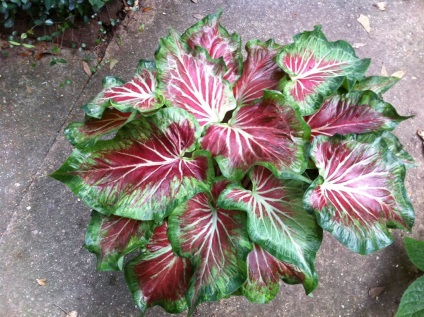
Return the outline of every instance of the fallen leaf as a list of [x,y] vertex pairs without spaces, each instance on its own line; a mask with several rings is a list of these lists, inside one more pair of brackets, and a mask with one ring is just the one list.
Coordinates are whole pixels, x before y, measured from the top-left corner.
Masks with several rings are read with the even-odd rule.
[[33,55],[33,52],[28,50],[27,50],[20,52],[20,53],[19,55],[24,57],[28,57]]
[[378,2],[375,4],[373,5],[378,8],[381,11],[385,11],[386,9],[386,4],[388,3],[384,2]]
[[354,48],[360,48],[366,46],[366,44],[364,43],[355,43],[351,46]]
[[203,19],[205,17],[203,15],[199,14],[193,14],[193,17],[199,20]]
[[364,28],[368,33],[371,31],[369,18],[366,16],[361,14],[359,18],[357,20]]
[[417,132],[418,136],[422,139],[423,139],[424,142],[424,130],[418,129]]
[[190,1],[196,4],[198,3],[198,0],[192,0]]
[[402,71],[397,71],[392,74],[391,76],[394,77],[400,78],[404,77],[404,76],[406,73],[406,71],[404,71],[400,70]]
[[118,62],[118,59],[112,58],[111,58],[109,62],[110,62],[110,70],[112,70]]
[[45,286],[46,284],[46,278],[42,278],[40,279],[36,279],[36,280],[38,284],[39,285],[41,286]]
[[375,299],[384,292],[385,288],[385,286],[381,286],[383,287],[379,287],[369,288],[369,289],[368,293],[371,298]]
[[86,74],[91,77],[92,75],[91,69],[90,68],[87,62],[83,61],[83,68]]
[[78,317],[78,315],[77,311],[72,311],[68,313],[67,314],[65,317]]
[[389,77],[387,76],[389,76],[387,71],[384,65],[383,64],[381,71],[381,76]]
[[144,8],[143,8],[142,12],[148,12],[152,10],[152,8],[150,7],[146,7]]

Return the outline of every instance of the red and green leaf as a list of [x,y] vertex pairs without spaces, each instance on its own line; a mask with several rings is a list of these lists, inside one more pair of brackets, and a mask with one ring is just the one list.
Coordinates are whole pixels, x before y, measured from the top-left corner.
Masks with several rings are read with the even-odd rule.
[[217,122],[221,122],[224,118],[226,113],[236,107],[236,103],[231,91],[230,84],[223,78],[226,68],[222,61],[214,60],[209,57],[207,52],[203,49],[197,47],[194,52],[190,52],[188,46],[180,40],[179,36],[173,31],[166,37],[161,39],[160,47],[156,53],[160,94],[169,101],[172,106],[181,108],[194,115],[202,127],[207,124]]
[[112,270],[122,270],[124,258],[125,255],[141,247],[146,245],[153,231],[154,225],[153,221],[140,221],[122,217],[114,216],[106,216],[94,211],[91,213],[91,220],[88,227],[85,239],[85,247],[97,256],[97,266],[99,270],[107,271]]
[[162,306],[167,312],[174,313],[178,313],[184,311],[187,307],[185,296],[189,285],[189,282],[193,274],[189,260],[178,256],[174,253],[167,237],[167,222],[156,228],[151,239],[146,247],[147,251],[127,264],[125,268],[125,274],[126,280],[135,302],[142,312],[145,313],[146,309],[153,306],[158,305]]
[[222,77],[231,83],[234,83],[239,77],[241,72],[242,66],[241,41],[239,35],[235,33],[230,35],[227,30],[220,25],[219,21],[221,12],[214,14],[209,15],[189,28],[181,37],[182,41],[187,43],[191,50],[194,50],[196,46],[203,47],[213,59],[223,58],[227,68],[227,72]]
[[83,107],[87,115],[100,119],[104,111],[109,105],[123,112],[131,112],[136,110],[142,113],[149,113],[157,109],[163,105],[159,102],[157,102],[156,95],[156,88],[157,84],[156,79],[156,72],[155,63],[150,61],[142,60],[139,63],[136,74],[131,81],[124,83],[119,79],[112,77],[106,77],[104,81],[104,90],[94,99],[90,103]]
[[333,93],[343,82],[346,77],[348,81],[355,81],[363,78],[364,74],[370,63],[369,59],[362,59],[357,58],[353,49],[349,44],[343,41],[329,42],[321,31],[320,27],[316,27],[313,31],[304,32],[294,37],[294,43],[290,45],[283,47],[282,51],[278,54],[277,61],[283,70],[288,74],[288,78],[282,81],[281,86],[286,97],[291,101],[299,105],[302,115],[308,115],[314,113],[320,106],[323,99]]
[[400,79],[399,77],[395,77],[373,76],[369,76],[371,77],[366,77],[363,79],[359,81],[354,85],[353,90],[362,91],[370,90],[374,92],[379,95],[383,94],[384,93],[394,86]]
[[103,89],[96,97],[87,104],[82,107],[86,115],[94,118],[101,119],[104,111],[109,107],[113,107],[112,106],[109,99],[104,97],[105,92],[109,91],[116,87],[124,85],[124,81],[116,77],[111,76],[107,76],[102,80]]
[[209,127],[201,141],[202,148],[211,152],[218,162],[221,172],[228,178],[241,179],[252,165],[258,164],[267,166],[280,176],[289,170],[298,173],[302,173],[306,167],[306,156],[305,145],[310,136],[309,129],[300,115],[298,110],[286,104],[281,93],[274,91],[266,91],[263,98],[252,105],[239,107],[228,124],[214,124]]
[[256,303],[266,303],[272,300],[278,293],[280,286],[279,284],[281,279],[290,284],[302,283],[305,278],[304,274],[297,269],[292,265],[279,260],[266,251],[258,245],[254,243],[254,248],[249,254],[247,259],[248,277],[242,288],[242,293],[250,301]]
[[322,239],[322,231],[316,222],[315,217],[304,210],[302,200],[304,192],[304,183],[292,180],[281,180],[277,178],[267,169],[261,166],[256,166],[249,173],[252,189],[248,190],[238,185],[231,185],[222,193],[219,199],[219,204],[228,209],[231,208],[245,211],[248,215],[248,231],[250,239],[281,261],[286,262],[296,267],[304,276],[303,284],[307,293],[311,292],[317,285],[317,278],[314,267],[315,257]]
[[370,136],[365,135],[366,142],[361,142],[361,138],[354,139],[353,137],[339,138],[334,137],[330,138],[319,136],[314,139],[311,151],[311,156],[319,171],[319,176],[311,185],[304,197],[305,205],[316,213],[319,224],[350,249],[361,254],[368,254],[388,245],[393,241],[388,228],[394,228],[410,230],[414,221],[414,211],[404,188],[405,167],[390,151],[380,137],[376,136],[371,141]]
[[401,162],[407,167],[417,167],[417,166],[414,160],[410,154],[406,151],[401,143],[397,137],[391,133],[387,131],[386,131],[382,134],[382,138],[386,144],[388,148],[398,159]]
[[279,83],[285,74],[281,68],[277,65],[276,58],[277,54],[281,47],[280,45],[275,44],[273,40],[269,40],[266,42],[262,42],[258,40],[253,40],[246,43],[247,57],[243,65],[243,72],[233,89],[234,95],[236,98],[238,104],[246,105],[252,103],[254,100],[262,97],[265,90],[272,90],[277,89]]
[[195,309],[196,305],[201,302],[221,299],[230,295],[240,287],[246,281],[246,257],[251,248],[245,225],[245,214],[240,211],[222,209],[216,202],[219,193],[228,185],[228,181],[224,180],[217,182],[213,187],[211,193],[199,193],[174,210],[169,218],[169,238],[174,248],[179,255],[190,258],[194,272],[186,298],[191,312]]
[[[190,197],[208,187],[210,177],[213,171],[208,153],[198,152],[191,153],[195,148],[195,144],[200,135],[200,129],[193,117],[181,109],[166,108],[160,110],[153,115],[133,121],[120,130],[115,140],[99,141],[92,148],[76,149],[61,168],[51,176],[63,182],[90,207],[107,215],[116,215],[141,220],[161,220],[165,217],[177,206]],[[184,157],[188,153],[192,157]]]
[[312,136],[322,135],[331,136],[338,134],[344,135],[354,133],[358,134],[376,131],[391,130],[395,128],[398,123],[408,118],[399,116],[393,106],[385,102],[372,91],[367,91],[363,92],[354,92],[344,95],[334,95],[324,101],[320,109],[312,115],[306,117],[305,119],[311,129]]
[[116,109],[105,109],[101,119],[97,119],[92,117],[86,116],[84,122],[74,122],[67,126],[65,130],[65,136],[72,145],[78,148],[93,146],[101,137],[112,134],[117,131],[127,123],[132,121],[136,117],[136,113],[128,112],[122,112]]

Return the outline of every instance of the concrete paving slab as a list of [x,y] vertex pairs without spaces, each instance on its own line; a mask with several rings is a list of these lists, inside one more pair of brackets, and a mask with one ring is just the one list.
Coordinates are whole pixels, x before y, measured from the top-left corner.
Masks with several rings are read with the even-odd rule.
[[[46,176],[64,161],[71,150],[63,136],[57,136],[57,130],[73,120],[82,119],[83,115],[77,108],[99,92],[103,75],[110,74],[130,80],[139,58],[152,58],[160,36],[165,36],[170,26],[181,32],[196,21],[192,14],[206,14],[214,12],[220,7],[224,10],[222,23],[231,32],[237,31],[244,41],[254,38],[264,40],[273,37],[280,43],[288,43],[294,34],[320,24],[330,40],[344,39],[352,43],[367,44],[356,51],[359,56],[373,58],[369,74],[379,74],[383,64],[390,73],[400,70],[407,71],[406,77],[385,95],[385,99],[393,104],[402,115],[415,115],[414,119],[401,124],[395,132],[418,163],[418,168],[409,171],[406,184],[418,217],[412,236],[424,239],[424,190],[422,184],[424,176],[423,144],[416,135],[416,130],[424,127],[424,111],[421,105],[422,91],[420,83],[424,77],[423,52],[424,20],[424,3],[418,0],[388,2],[386,11],[379,11],[372,1],[299,1],[217,1],[212,3],[200,0],[196,4],[188,0],[174,1],[145,1],[144,5],[153,8],[148,13],[137,12],[110,44],[105,60],[116,58],[120,62],[110,71],[107,63],[89,82],[80,96],[78,88],[66,95],[63,105],[67,110],[54,117],[51,138],[40,139],[39,143],[46,143],[46,151],[32,151],[28,145],[36,143],[17,139],[15,152],[34,162],[27,176],[20,176],[19,164],[8,165],[7,174],[2,173],[1,189],[9,188],[9,182],[26,184],[27,190],[16,191],[13,202],[16,211],[3,236],[0,251],[2,255],[0,286],[0,316],[65,316],[61,308],[67,311],[77,310],[80,316],[98,317],[109,316],[138,316],[121,273],[95,272],[95,257],[81,248],[90,212],[67,188]],[[320,284],[312,298],[305,296],[301,286],[283,286],[277,298],[267,305],[255,305],[242,298],[235,297],[217,302],[201,304],[194,316],[393,316],[403,292],[417,274],[407,257],[402,242],[403,232],[395,232],[396,242],[389,247],[369,256],[360,256],[349,251],[327,234],[324,238],[324,243],[316,258]],[[17,99],[26,109],[33,105],[33,100],[20,96],[10,75],[2,97],[10,98],[9,90],[18,94]],[[2,110],[0,133],[2,140],[12,139],[17,130],[4,119]],[[369,15],[372,29],[368,35],[356,20],[359,14]],[[65,74],[51,73],[43,82],[66,74],[74,82],[83,75],[78,72]],[[29,125],[28,135],[37,135],[38,130],[48,127],[46,120],[39,125]],[[374,300],[368,294],[369,288],[385,286],[384,292]],[[148,311],[147,316],[168,316],[160,307]],[[35,73],[28,77],[30,87],[37,82]],[[38,286],[36,278],[46,278],[46,286]],[[50,90],[46,90],[38,99],[54,95]],[[45,109],[44,113],[55,114],[57,110]],[[7,160],[23,160],[20,155]],[[57,107],[57,100],[52,100],[50,106]],[[143,23],[145,29],[139,33],[139,27]],[[71,104],[77,104],[73,110]]]

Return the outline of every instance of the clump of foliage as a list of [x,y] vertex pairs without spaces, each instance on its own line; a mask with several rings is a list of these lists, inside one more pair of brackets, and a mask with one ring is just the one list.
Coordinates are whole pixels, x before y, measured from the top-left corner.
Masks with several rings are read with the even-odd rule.
[[38,26],[45,25],[50,26],[57,22],[66,22],[72,25],[76,17],[79,17],[88,22],[92,14],[98,12],[109,0],[92,0],[88,1],[80,0],[1,0],[0,12],[3,16],[0,21],[6,28],[10,28],[14,26],[15,19],[20,12],[30,17],[35,25]]
[[[134,77],[128,83],[113,77],[105,78],[103,91],[83,108],[86,114],[84,122],[71,124],[66,130],[66,137],[76,149],[62,166],[51,176],[63,182],[93,210],[86,237],[86,247],[97,255],[99,270],[123,270],[136,304],[144,312],[149,306],[160,305],[168,312],[193,311],[200,302],[223,299],[233,294],[243,294],[251,302],[266,303],[278,294],[280,279],[289,284],[302,283],[307,293],[313,292],[318,283],[314,260],[322,240],[322,229],[326,230],[352,251],[367,255],[392,243],[389,228],[410,230],[414,221],[414,212],[404,186],[405,166],[413,165],[413,160],[391,132],[405,118],[380,96],[397,82],[399,78],[374,76],[364,77],[371,60],[358,58],[350,45],[343,41],[329,42],[319,27],[295,36],[292,44],[282,45],[269,41],[250,40],[246,45],[247,57],[243,62],[240,37],[221,27],[218,14],[208,16],[191,27],[181,36],[171,30],[168,36],[161,39],[154,61],[141,60]],[[124,256],[132,252],[139,254],[125,263]]]
[[[396,317],[409,317],[420,316],[424,315],[424,276],[421,276],[412,283],[406,290],[401,299],[400,305]],[[404,241],[408,256],[413,264],[420,270],[424,273],[424,241],[422,241],[407,237]]]

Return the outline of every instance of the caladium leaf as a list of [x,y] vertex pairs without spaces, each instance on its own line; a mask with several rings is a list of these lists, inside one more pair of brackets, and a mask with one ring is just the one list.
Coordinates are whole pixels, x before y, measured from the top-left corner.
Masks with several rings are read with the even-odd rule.
[[129,111],[136,110],[142,113],[148,113],[160,107],[161,103],[156,101],[156,88],[157,84],[156,79],[156,73],[155,63],[149,61],[141,60],[138,65],[137,72],[133,79],[122,86],[115,87],[104,92],[104,98],[110,99],[112,102],[112,106],[122,111]]
[[97,255],[97,269],[106,271],[111,270],[122,270],[124,257],[127,254],[147,244],[149,239],[152,234],[155,225],[153,221],[142,221],[116,216],[106,216],[93,210],[91,216],[91,220],[88,227],[85,239],[85,247],[90,251]]
[[277,62],[288,75],[290,77],[282,81],[281,86],[285,94],[289,100],[299,105],[301,111],[303,115],[308,115],[313,113],[319,108],[324,97],[328,96],[336,90],[343,82],[346,78],[353,81],[362,79],[366,70],[369,66],[370,60],[357,58],[353,49],[349,44],[343,41],[329,42],[322,32],[320,27],[316,27],[313,31],[304,32],[294,37],[294,43],[284,47],[277,57]]
[[304,275],[292,265],[279,260],[255,243],[253,249],[249,254],[247,259],[248,277],[242,288],[242,294],[250,301],[256,303],[266,303],[272,300],[277,294],[279,290],[279,283],[281,279],[286,280],[289,284],[300,283],[305,279]]
[[372,76],[368,77],[366,77],[363,79],[359,81],[354,85],[353,90],[363,91],[370,90],[374,92],[379,95],[380,95],[384,93],[394,86],[400,79],[399,77]]
[[406,151],[401,143],[397,137],[391,133],[387,131],[386,131],[382,134],[382,138],[386,144],[389,150],[407,167],[415,167],[417,166],[414,160],[410,154]]
[[161,102],[158,102],[156,98],[156,72],[155,63],[150,61],[142,60],[138,64],[137,72],[133,79],[126,83],[119,79],[112,77],[107,77],[104,81],[104,90],[88,104],[83,107],[87,115],[97,118],[101,118],[103,112],[106,107],[111,106],[123,112],[137,111],[143,113],[149,113],[157,109],[162,106]]
[[[208,153],[197,152],[189,153],[195,149],[195,143],[200,134],[200,129],[195,119],[183,110],[171,108],[163,108],[151,116],[133,121],[120,130],[115,139],[106,141],[99,141],[92,148],[76,149],[60,169],[54,173],[53,177],[63,182],[90,207],[107,215],[111,214],[141,220],[161,220],[177,206],[190,197],[206,187],[213,172]],[[188,152],[192,157],[184,157]]]
[[105,92],[113,89],[113,88],[121,86],[125,84],[123,80],[116,77],[111,76],[107,76],[102,80],[103,89],[94,99],[87,104],[82,107],[84,111],[88,116],[99,119],[102,117],[103,113],[107,108],[112,106],[109,99],[104,97]]
[[131,121],[136,117],[136,113],[128,112],[122,112],[116,109],[105,109],[101,119],[97,119],[92,117],[86,116],[84,122],[74,122],[67,126],[65,130],[65,136],[72,145],[78,148],[85,147],[89,147],[95,144],[97,140],[106,135],[108,135],[117,131],[127,123]]
[[189,28],[181,37],[182,41],[186,42],[193,51],[196,45],[197,46],[203,47],[213,59],[218,59],[222,57],[226,65],[227,71],[222,77],[231,83],[233,83],[239,78],[242,68],[241,39],[237,33],[230,35],[227,30],[220,25],[219,20],[221,15],[221,11],[217,14],[212,14],[207,16]]
[[185,257],[189,257],[193,266],[194,274],[186,296],[191,313],[197,304],[204,301],[212,301],[227,297],[239,288],[246,281],[246,257],[251,248],[245,225],[245,214],[240,211],[222,209],[216,202],[218,195],[227,185],[229,181],[221,180],[214,185],[210,194],[206,193],[199,193],[175,209],[169,217],[169,238],[176,252]]
[[311,151],[311,155],[319,171],[319,175],[305,194],[304,202],[306,207],[315,211],[319,224],[350,249],[361,254],[368,254],[389,245],[392,241],[388,228],[396,228],[410,230],[414,221],[414,211],[404,188],[405,167],[389,150],[380,137],[374,135],[374,142],[370,142],[370,136],[366,136],[366,142],[361,142],[361,138],[347,137],[343,138],[318,136],[314,139]]
[[366,91],[364,92],[354,92],[344,95],[334,95],[324,101],[320,109],[312,115],[306,117],[305,119],[311,129],[312,136],[322,135],[331,136],[337,134],[342,134],[342,135],[354,133],[358,134],[376,131],[391,130],[395,128],[398,123],[409,118],[398,115],[398,114],[393,106],[385,102],[372,91]]
[[136,304],[144,314],[146,308],[160,304],[167,312],[174,313],[178,313],[183,311],[188,307],[184,296],[187,290],[193,273],[188,259],[177,256],[173,251],[167,237],[167,224],[166,222],[155,229],[152,238],[146,246],[147,251],[127,264],[125,267],[125,277]]
[[273,90],[277,88],[280,81],[284,76],[285,74],[281,68],[277,65],[276,58],[277,54],[281,47],[272,40],[268,40],[267,42],[262,42],[258,40],[253,40],[246,43],[247,57],[243,65],[243,72],[233,89],[234,95],[236,98],[238,104],[250,104],[253,100],[261,98],[263,95],[264,90]]
[[309,129],[297,110],[293,107],[286,104],[281,93],[274,91],[266,91],[262,99],[251,105],[239,107],[228,124],[214,124],[209,127],[201,141],[202,148],[210,151],[217,161],[221,171],[226,178],[241,179],[251,166],[257,164],[265,165],[281,176],[289,170],[300,174],[305,170],[307,162],[306,157],[305,145],[310,135]]
[[226,112],[234,109],[236,105],[229,83],[223,79],[226,69],[222,61],[212,60],[204,49],[198,48],[193,52],[189,52],[187,45],[181,41],[178,35],[173,31],[166,37],[161,39],[160,47],[156,53],[160,93],[166,99],[170,101],[172,106],[184,109],[195,116],[201,126],[214,122],[220,122],[224,119]]
[[304,276],[303,284],[307,293],[311,292],[317,285],[317,278],[314,266],[315,257],[322,239],[322,232],[317,223],[314,216],[308,213],[303,207],[302,199],[304,192],[304,183],[293,180],[281,180],[277,178],[267,169],[261,166],[256,166],[249,173],[252,184],[252,190],[245,189],[238,185],[231,185],[220,195],[218,203],[226,209],[232,208],[246,211],[248,215],[248,229],[249,237],[276,258],[295,266]]

